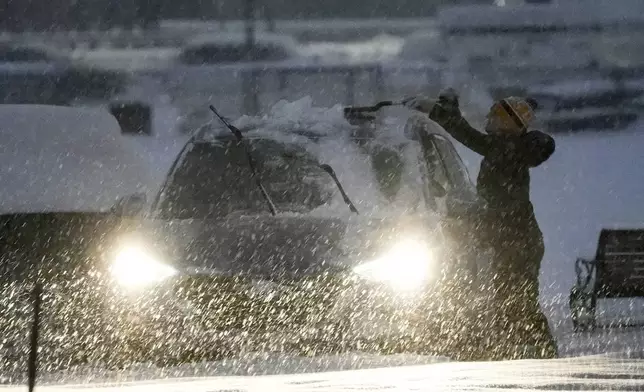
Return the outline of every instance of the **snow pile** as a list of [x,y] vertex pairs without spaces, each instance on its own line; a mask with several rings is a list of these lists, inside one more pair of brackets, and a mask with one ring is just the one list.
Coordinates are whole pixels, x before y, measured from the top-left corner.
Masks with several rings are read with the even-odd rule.
[[109,209],[119,197],[144,190],[148,179],[145,167],[121,135],[119,125],[115,118],[105,111],[34,105],[0,105],[0,176],[2,183],[0,210],[4,213],[56,211],[101,211]]

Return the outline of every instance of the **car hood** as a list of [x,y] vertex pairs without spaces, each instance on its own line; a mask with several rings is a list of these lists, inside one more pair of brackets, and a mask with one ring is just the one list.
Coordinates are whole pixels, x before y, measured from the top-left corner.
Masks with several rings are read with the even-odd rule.
[[167,260],[180,268],[213,270],[226,274],[247,274],[270,278],[288,278],[319,273],[332,269],[347,268],[372,259],[401,239],[415,236],[431,238],[439,235],[437,220],[423,217],[397,217],[375,218],[352,217],[340,219],[305,216],[285,216],[253,215],[217,220],[150,220],[145,223],[145,241],[154,241],[154,247],[161,252]]

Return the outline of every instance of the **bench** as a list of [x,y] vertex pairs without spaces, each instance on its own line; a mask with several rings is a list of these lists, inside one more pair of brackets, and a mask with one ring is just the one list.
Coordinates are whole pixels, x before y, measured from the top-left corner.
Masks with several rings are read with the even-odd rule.
[[595,260],[577,259],[575,266],[577,281],[570,294],[569,301],[574,331],[586,331],[600,328],[618,326],[622,327],[639,326],[644,324],[625,323],[598,325],[596,321],[596,309],[598,299],[611,299],[644,297],[644,229],[604,229],[600,232]]

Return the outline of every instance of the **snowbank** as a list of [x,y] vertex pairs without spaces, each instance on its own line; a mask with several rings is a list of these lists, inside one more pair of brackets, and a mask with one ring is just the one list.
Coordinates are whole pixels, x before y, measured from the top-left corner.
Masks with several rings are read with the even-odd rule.
[[120,134],[120,128],[116,119],[106,111],[35,105],[0,105],[0,178],[2,182],[0,193],[0,212],[7,213],[53,211],[100,211],[109,209],[119,197],[144,190],[147,182],[147,173],[142,163]]

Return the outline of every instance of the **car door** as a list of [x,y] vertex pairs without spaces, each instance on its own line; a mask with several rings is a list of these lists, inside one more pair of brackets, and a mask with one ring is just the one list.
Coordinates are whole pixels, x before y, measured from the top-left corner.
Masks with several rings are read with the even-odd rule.
[[448,190],[445,202],[445,209],[444,226],[449,235],[453,238],[461,255],[464,265],[475,280],[480,274],[481,270],[487,262],[485,246],[481,241],[480,233],[482,229],[480,217],[486,206],[478,195],[464,163],[450,140],[441,134],[432,134],[431,138],[435,147],[445,174],[448,179]]
[[425,173],[423,180],[430,196],[441,218],[441,224],[449,249],[454,256],[452,274],[464,277],[466,281],[475,279],[481,263],[481,245],[477,235],[479,214],[481,207],[481,203],[465,166],[450,140],[433,127],[437,125],[424,120],[414,120],[409,123],[409,129],[422,146],[422,168],[421,172]]

